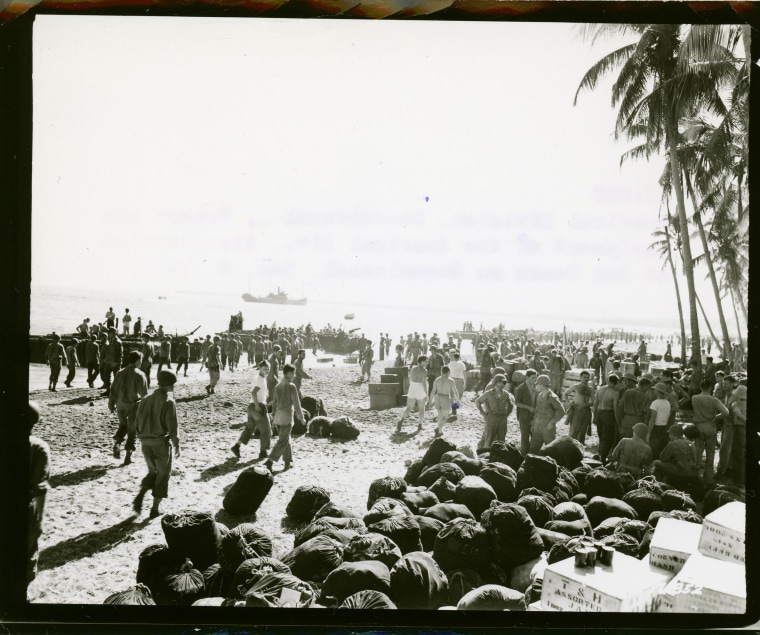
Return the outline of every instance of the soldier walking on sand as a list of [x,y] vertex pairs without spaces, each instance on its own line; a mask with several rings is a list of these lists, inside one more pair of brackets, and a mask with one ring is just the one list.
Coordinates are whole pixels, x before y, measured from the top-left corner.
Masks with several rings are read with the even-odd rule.
[[151,382],[150,377],[154,352],[154,347],[151,341],[149,333],[144,333],[142,336],[143,343],[141,347],[141,353],[142,359],[140,369],[146,377],[147,386],[149,387]]
[[64,383],[66,387],[71,387],[71,383],[75,376],[76,367],[80,365],[76,349],[79,342],[75,337],[72,342],[66,349],[68,373]]
[[283,368],[283,378],[275,388],[272,400],[273,421],[278,431],[278,439],[265,463],[267,468],[272,472],[273,462],[282,457],[284,460],[284,470],[289,470],[292,466],[292,452],[290,440],[294,417],[304,426],[303,412],[297,390],[293,382],[295,374],[295,368],[287,363]]
[[443,428],[449,414],[452,403],[457,401],[460,397],[455,383],[450,377],[450,367],[445,365],[441,369],[441,374],[433,380],[432,388],[430,392],[430,399],[433,403],[436,409],[437,415],[437,425],[434,436],[439,438],[442,434]]
[[160,507],[161,500],[167,497],[172,463],[172,445],[177,459],[180,455],[176,403],[173,396],[173,387],[176,382],[176,374],[171,370],[163,370],[157,376],[158,388],[139,403],[136,415],[136,433],[141,442],[141,446],[148,468],[148,473],[142,480],[139,492],[133,503],[133,508],[138,515],[142,509],[143,500],[146,493],[152,490],[153,502],[149,518],[156,518],[161,514]]
[[105,395],[108,395],[111,387],[111,374],[115,375],[120,370],[122,365],[123,351],[122,343],[117,334],[116,327],[111,327],[108,332],[108,339],[105,348],[104,372],[100,373],[104,383],[103,387],[106,391]]
[[210,381],[206,388],[207,394],[215,394],[215,386],[218,382],[220,377],[221,355],[220,338],[219,336],[215,336],[212,343],[209,347],[206,354],[205,361],[206,366],[209,372]]
[[187,377],[187,373],[190,356],[190,343],[188,337],[181,337],[178,346],[177,364],[176,371],[178,376],[183,365],[184,365],[184,377]]
[[64,363],[66,358],[66,353],[64,348],[60,341],[60,336],[53,332],[52,339],[53,341],[47,346],[45,354],[46,365],[50,365],[49,390],[55,392],[60,373],[62,363]]
[[272,430],[266,404],[268,399],[267,382],[267,376],[269,372],[269,364],[265,361],[261,361],[258,365],[258,372],[254,380],[251,392],[251,400],[248,406],[246,425],[237,442],[231,448],[231,452],[240,459],[240,444],[247,445],[254,432],[258,430],[260,434],[260,445],[259,460],[267,458],[270,447]]
[[158,364],[157,374],[160,374],[164,365],[170,370],[172,370],[171,361],[171,335],[164,335],[160,343],[159,354],[159,366]]
[[120,458],[120,446],[126,435],[124,466],[131,464],[131,457],[136,448],[135,443],[136,430],[135,419],[139,401],[147,395],[148,387],[145,375],[139,368],[142,358],[141,352],[133,351],[128,354],[128,365],[117,373],[110,391],[108,407],[111,413],[116,413],[119,421],[119,427],[114,437],[113,454],[114,458]]
[[94,382],[98,375],[100,367],[100,353],[96,335],[92,334],[85,345],[85,362],[88,370],[87,381],[89,387],[94,389]]

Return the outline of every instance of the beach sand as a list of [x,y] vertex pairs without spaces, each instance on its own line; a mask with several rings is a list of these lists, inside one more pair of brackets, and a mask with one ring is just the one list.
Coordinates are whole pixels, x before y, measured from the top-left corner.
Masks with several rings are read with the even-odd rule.
[[[433,440],[435,411],[427,412],[425,426],[419,435],[391,437],[402,408],[371,412],[367,384],[356,385],[360,369],[335,357],[335,364],[317,364],[309,352],[312,380],[304,380],[303,394],[323,398],[329,417],[347,415],[362,432],[354,442],[303,437],[293,439],[293,469],[282,473],[282,463],[274,464],[275,484],[255,516],[233,517],[221,508],[224,493],[242,469],[255,463],[259,450],[257,438],[241,450],[239,461],[229,452],[245,420],[254,369],[242,365],[236,372],[223,371],[217,394],[206,397],[207,374],[192,364],[187,378],[181,377],[176,387],[182,456],[170,481],[170,497],[163,502],[163,512],[190,510],[209,512],[230,528],[248,521],[273,537],[275,555],[282,555],[293,547],[293,533],[303,526],[286,519],[285,509],[298,485],[314,484],[327,488],[333,501],[364,515],[370,482],[386,476],[404,477],[406,460],[420,457]],[[51,488],[47,497],[37,580],[29,588],[35,603],[102,603],[106,596],[134,585],[139,552],[152,543],[165,543],[159,519],[148,521],[149,495],[142,516],[134,520],[131,504],[146,470],[139,446],[132,465],[124,467],[112,455],[113,436],[118,426],[116,415],[109,413],[103,391],[86,388],[85,371],[78,368],[74,387],[53,393],[47,390],[47,368],[41,365],[30,368],[30,398],[40,403],[41,419],[33,433],[49,443],[52,455]],[[475,393],[465,392],[458,422],[447,424],[444,437],[460,446],[475,448],[485,423],[472,402]],[[514,414],[510,416],[507,440],[518,440],[519,430]],[[597,435],[587,438],[587,454],[596,453]],[[377,382],[387,360],[373,365],[373,379]],[[409,418],[404,429],[413,433],[417,421]],[[563,420],[558,425],[559,435],[568,432]]]

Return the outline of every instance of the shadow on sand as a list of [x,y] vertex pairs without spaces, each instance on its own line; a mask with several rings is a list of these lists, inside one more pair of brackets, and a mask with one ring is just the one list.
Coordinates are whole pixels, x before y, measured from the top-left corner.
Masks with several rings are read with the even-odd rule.
[[232,456],[223,462],[207,468],[201,472],[196,480],[202,482],[204,482],[224,475],[234,471],[240,470],[256,463],[257,463],[258,459],[254,458],[248,461],[243,461],[233,456]]
[[100,393],[94,394],[85,395],[78,397],[51,404],[51,406],[76,405],[83,405],[88,403],[92,401],[96,401],[102,399],[106,399],[107,395]]
[[193,395],[176,399],[176,402],[181,403],[200,401],[205,399],[209,396],[205,394],[201,394],[199,395]]
[[51,488],[63,486],[74,486],[87,481],[95,480],[103,476],[109,471],[118,466],[112,464],[110,465],[101,465],[89,466],[76,471],[60,474],[55,474],[50,477],[49,482]]
[[68,539],[42,550],[39,557],[39,569],[44,570],[56,568],[72,561],[88,557],[111,548],[145,526],[150,520],[146,517],[137,522],[138,515],[133,513],[130,517],[110,527],[93,531]]

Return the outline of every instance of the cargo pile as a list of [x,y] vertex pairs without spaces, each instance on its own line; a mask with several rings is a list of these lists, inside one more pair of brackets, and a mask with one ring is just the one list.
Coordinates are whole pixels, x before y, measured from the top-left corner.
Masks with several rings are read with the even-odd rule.
[[[388,476],[371,482],[363,514],[332,501],[330,491],[315,485],[298,486],[283,513],[296,528],[292,549],[275,555],[272,538],[247,521],[230,530],[206,513],[191,511],[163,516],[161,524],[167,543],[151,545],[140,554],[135,586],[108,597],[108,603],[224,606],[642,612],[743,612],[746,601],[744,566],[745,507],[737,493],[725,488],[710,491],[703,504],[704,520],[690,496],[650,477],[630,481],[586,458],[573,440],[562,436],[538,455],[522,456],[516,444],[499,442],[479,454],[441,438],[435,439],[420,458],[409,462],[403,478]],[[225,498],[224,507],[232,515],[254,513],[272,487],[271,473],[258,466],[244,470]]]

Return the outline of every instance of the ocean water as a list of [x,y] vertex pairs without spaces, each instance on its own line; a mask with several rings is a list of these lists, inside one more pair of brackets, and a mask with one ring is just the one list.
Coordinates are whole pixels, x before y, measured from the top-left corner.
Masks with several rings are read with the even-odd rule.
[[[341,326],[346,330],[355,329],[376,343],[380,333],[389,333],[393,343],[397,343],[400,337],[414,331],[431,335],[436,332],[443,338],[446,332],[461,329],[465,321],[470,321],[476,329],[481,325],[490,329],[502,322],[507,329],[563,330],[562,316],[518,316],[498,311],[472,311],[458,305],[446,310],[417,307],[371,305],[310,301],[304,306],[247,303],[237,294],[175,292],[167,294],[165,301],[146,293],[103,291],[61,287],[57,288],[32,286],[30,316],[30,334],[41,335],[52,333],[73,333],[84,317],[90,317],[91,323],[104,322],[106,311],[112,306],[120,321],[127,306],[134,318],[141,316],[144,328],[151,319],[157,327],[162,324],[167,334],[185,334],[200,326],[195,335],[200,337],[227,329],[231,315],[241,310],[245,329],[252,329],[261,324],[294,327],[310,324],[317,330],[329,324],[335,327]],[[673,336],[672,329],[638,328],[634,325],[604,324],[590,322],[568,324],[567,329],[598,331],[617,328],[668,336]],[[356,315],[350,322],[343,317],[350,312]]]

